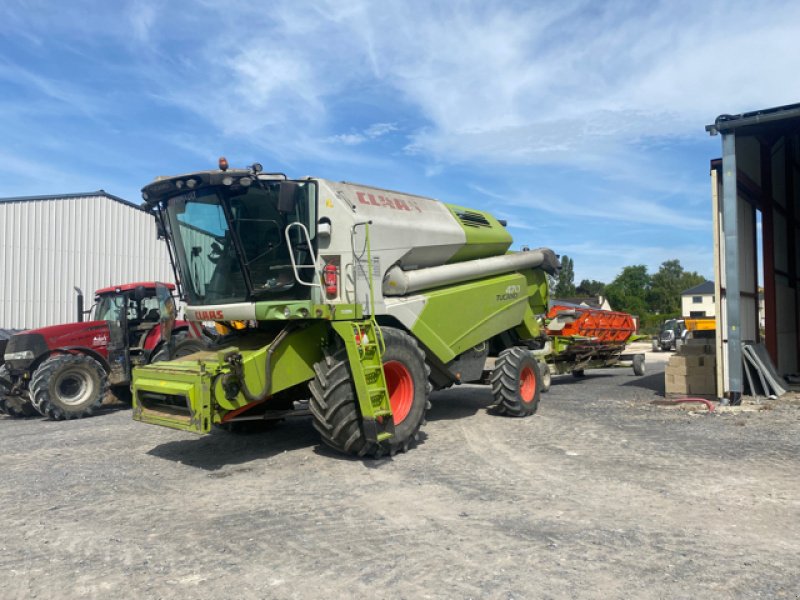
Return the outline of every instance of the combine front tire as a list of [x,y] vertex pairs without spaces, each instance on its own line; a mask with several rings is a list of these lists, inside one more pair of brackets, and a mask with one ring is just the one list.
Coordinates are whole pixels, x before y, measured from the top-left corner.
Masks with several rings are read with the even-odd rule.
[[38,413],[27,396],[13,395],[9,394],[11,387],[11,381],[7,367],[4,365],[0,367],[0,414],[5,414],[12,417],[23,417],[38,416]]
[[54,420],[88,417],[100,405],[107,388],[107,374],[101,365],[90,356],[78,354],[63,354],[50,357],[41,364],[32,377],[30,386],[32,403],[39,413]]
[[523,417],[533,414],[537,411],[540,399],[541,385],[540,368],[537,360],[532,357],[530,352],[520,347],[513,347],[503,351],[497,359],[491,377],[491,385],[496,404],[492,406],[496,413],[516,417]]
[[378,457],[386,454],[393,455],[399,451],[406,451],[417,438],[419,429],[424,423],[425,414],[430,405],[428,398],[431,390],[429,381],[430,370],[425,361],[424,354],[414,339],[401,330],[385,327],[381,329],[387,347],[383,358],[384,370],[395,426],[395,432],[391,439],[377,443],[369,442],[365,439],[361,425],[361,416],[345,349],[341,346],[315,366],[316,377],[310,385],[312,396],[309,407],[312,413],[314,425],[325,444],[339,451],[353,455]]

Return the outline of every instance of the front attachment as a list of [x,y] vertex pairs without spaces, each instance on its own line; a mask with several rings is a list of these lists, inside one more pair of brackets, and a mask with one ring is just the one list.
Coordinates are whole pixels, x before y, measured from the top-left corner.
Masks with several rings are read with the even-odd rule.
[[138,421],[198,433],[209,433],[213,422],[211,395],[212,374],[206,368],[204,362],[174,361],[135,369],[133,387],[133,418]]

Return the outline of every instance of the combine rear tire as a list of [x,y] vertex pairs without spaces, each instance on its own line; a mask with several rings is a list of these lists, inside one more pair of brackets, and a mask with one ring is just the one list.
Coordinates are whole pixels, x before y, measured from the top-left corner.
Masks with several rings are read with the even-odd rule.
[[38,416],[39,414],[34,407],[27,396],[10,395],[9,392],[11,388],[11,380],[8,369],[5,365],[0,366],[0,414],[5,414],[9,416],[18,418],[23,417]]
[[537,411],[540,399],[541,385],[541,379],[538,361],[531,356],[530,352],[520,347],[512,347],[501,352],[497,359],[491,377],[491,386],[496,403],[492,408],[498,414],[516,417],[524,417],[533,414]]
[[386,346],[386,351],[383,357],[384,369],[395,425],[395,434],[388,440],[379,443],[369,442],[365,439],[361,425],[361,415],[345,348],[340,346],[315,365],[316,377],[310,385],[312,396],[309,406],[315,427],[326,445],[345,453],[360,456],[380,457],[385,454],[393,455],[399,451],[406,451],[418,437],[418,431],[424,423],[425,414],[430,405],[428,398],[432,387],[429,382],[430,369],[426,363],[424,354],[414,339],[406,333],[395,328],[383,327],[382,331]]
[[39,413],[54,420],[89,417],[101,403],[108,385],[106,372],[98,362],[89,356],[80,354],[63,354],[53,356],[44,361],[34,373],[30,385],[32,403]]

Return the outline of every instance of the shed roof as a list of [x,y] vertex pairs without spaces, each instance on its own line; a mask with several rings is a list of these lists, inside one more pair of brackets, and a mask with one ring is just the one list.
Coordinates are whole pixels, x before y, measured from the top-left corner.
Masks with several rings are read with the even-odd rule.
[[706,130],[712,135],[720,133],[727,133],[739,128],[760,125],[768,128],[772,123],[794,119],[800,120],[800,103],[787,105],[743,113],[736,115],[723,114],[717,117],[714,123],[706,126]]
[[683,291],[681,295],[713,295],[715,292],[715,286],[713,281],[708,280],[698,285]]
[[50,195],[22,196],[0,198],[0,203],[13,202],[29,202],[42,201],[65,200],[89,197],[107,198],[124,205],[139,210],[143,209],[138,205],[100,189],[96,191],[81,193],[74,193]]

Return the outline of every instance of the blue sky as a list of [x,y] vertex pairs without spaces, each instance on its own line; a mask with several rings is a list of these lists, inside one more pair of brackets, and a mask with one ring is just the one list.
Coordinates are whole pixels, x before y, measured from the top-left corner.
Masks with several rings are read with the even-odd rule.
[[721,142],[703,129],[719,115],[800,102],[800,2],[681,1],[539,2],[360,0],[242,2],[170,1],[61,2],[4,0],[0,17],[0,197],[81,192],[100,189],[138,203],[140,188],[155,177],[215,167],[220,154],[237,167],[259,161],[269,170],[368,183],[489,210],[508,221],[516,245],[547,246],[574,259],[576,277],[611,281],[626,264],[645,264],[653,273],[663,261],[676,258],[687,268],[713,278],[709,161],[721,154]]

